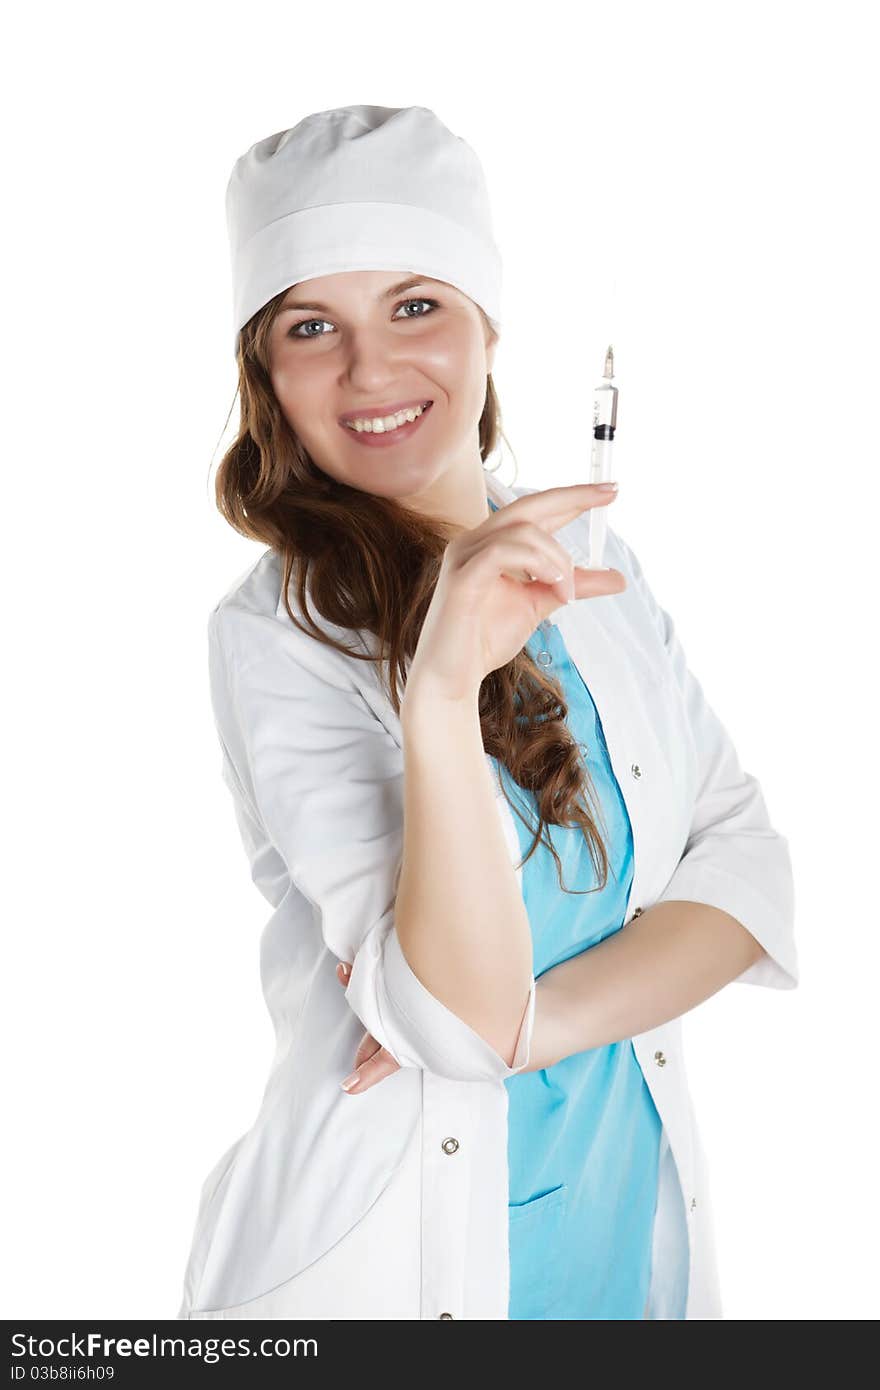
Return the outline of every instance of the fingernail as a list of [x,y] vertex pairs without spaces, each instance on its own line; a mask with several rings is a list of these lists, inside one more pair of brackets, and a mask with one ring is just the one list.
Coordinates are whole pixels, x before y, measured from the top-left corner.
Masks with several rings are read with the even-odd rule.
[[343,1090],[350,1091],[352,1088],[360,1079],[358,1072],[355,1072],[351,1074],[340,1083]]
[[597,489],[601,491],[616,491],[619,485],[617,481],[608,481],[597,484]]

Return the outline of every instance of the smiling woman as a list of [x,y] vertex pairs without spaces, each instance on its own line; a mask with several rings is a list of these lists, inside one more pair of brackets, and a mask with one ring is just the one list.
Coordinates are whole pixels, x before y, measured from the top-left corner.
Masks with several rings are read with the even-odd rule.
[[[633,553],[609,527],[608,549],[620,567],[589,571],[582,512],[611,500],[589,487],[510,490],[486,466],[502,431],[492,372],[500,330],[500,266],[482,170],[472,150],[425,108],[354,106],[315,114],[254,146],[236,162],[228,189],[240,427],[216,474],[216,505],[231,527],[267,548],[208,616],[211,704],[251,876],[273,909],[261,943],[261,977],[278,1038],[271,1080],[253,1126],[223,1153],[203,1184],[179,1317],[192,1318],[699,1318],[720,1316],[705,1172],[682,1064],[678,1020],[662,1012],[661,967],[693,982],[709,936],[692,930],[686,960],[666,949],[647,972],[646,934],[630,934],[620,990],[628,996],[640,979],[654,1018],[644,1033],[541,1053],[565,999],[566,1018],[583,1019],[588,978],[567,973],[646,910],[691,900],[763,946],[739,978],[784,987],[793,981],[787,848],[685,661],[670,618],[652,597]],[[378,1084],[343,1090],[360,1041],[394,1060]],[[601,622],[573,600],[604,597]],[[337,962],[352,966],[340,991]]]

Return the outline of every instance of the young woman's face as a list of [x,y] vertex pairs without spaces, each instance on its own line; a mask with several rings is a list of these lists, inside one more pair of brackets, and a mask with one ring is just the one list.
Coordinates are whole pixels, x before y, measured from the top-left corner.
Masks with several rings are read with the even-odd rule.
[[[456,486],[481,469],[478,428],[497,341],[473,301],[445,282],[398,271],[358,271],[333,274],[301,282],[288,290],[271,330],[269,345],[270,379],[283,414],[317,466],[338,481],[377,495],[441,506],[455,496]],[[429,400],[432,404],[415,423],[400,431],[390,429],[388,417],[399,404],[416,407]],[[341,422],[342,416],[369,419],[385,417],[385,431],[356,431]]]

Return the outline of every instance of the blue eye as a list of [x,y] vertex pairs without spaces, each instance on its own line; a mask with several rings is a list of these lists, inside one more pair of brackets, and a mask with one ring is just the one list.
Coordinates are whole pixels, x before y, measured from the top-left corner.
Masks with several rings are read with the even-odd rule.
[[324,336],[321,334],[304,334],[299,331],[302,328],[310,327],[313,324],[319,324],[325,321],[314,319],[303,321],[291,329],[287,336],[293,338],[298,338]]
[[[428,313],[439,307],[438,302],[432,299],[418,298],[412,298],[403,302],[399,307],[403,308],[413,304],[426,304],[431,306]],[[404,315],[404,317],[426,317],[426,314],[420,314],[418,315]]]
[[[405,314],[403,318],[421,318],[426,317],[436,309],[440,307],[438,301],[428,298],[410,298],[397,305],[398,309],[405,308],[414,304],[420,304],[430,306],[426,312],[417,314]],[[325,336],[321,333],[314,334],[308,333],[301,333],[300,329],[307,328],[314,324],[328,323],[328,320],[312,319],[302,321],[289,330],[287,337],[301,339]]]

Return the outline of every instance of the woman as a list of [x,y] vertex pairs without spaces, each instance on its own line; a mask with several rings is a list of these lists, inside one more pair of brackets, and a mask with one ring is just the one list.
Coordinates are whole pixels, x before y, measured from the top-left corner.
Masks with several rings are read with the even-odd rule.
[[211,692],[226,779],[255,882],[274,910],[262,937],[261,972],[278,1044],[255,1123],[221,1157],[203,1184],[179,1318],[474,1319],[720,1318],[706,1162],[689,1100],[679,1017],[731,980],[790,989],[797,983],[789,850],[686,662],[670,617],[654,600],[634,554],[609,527],[604,571],[588,569],[586,512],[614,497],[591,486],[508,489],[484,465],[498,440],[499,414],[491,374],[500,326],[500,269],[479,162],[427,109],[356,106],[318,114],[254,146],[235,165],[228,192],[242,423],[217,475],[218,504],[231,525],[268,547],[214,608],[209,621]]

